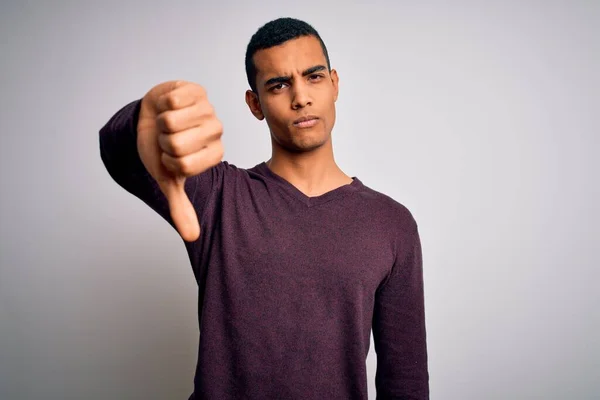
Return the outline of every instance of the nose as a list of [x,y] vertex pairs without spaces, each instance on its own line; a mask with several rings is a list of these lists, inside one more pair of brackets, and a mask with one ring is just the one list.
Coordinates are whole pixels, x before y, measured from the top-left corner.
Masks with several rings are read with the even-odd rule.
[[295,110],[305,107],[312,104],[312,102],[308,88],[303,84],[297,84],[294,88],[293,93],[292,104],[292,108]]

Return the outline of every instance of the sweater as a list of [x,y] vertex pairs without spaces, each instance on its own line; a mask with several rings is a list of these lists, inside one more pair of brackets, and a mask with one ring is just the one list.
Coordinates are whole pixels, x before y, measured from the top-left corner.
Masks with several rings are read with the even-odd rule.
[[[372,332],[377,361],[375,380],[377,399],[429,399],[429,382],[425,322],[422,253],[417,223],[407,208],[386,195],[371,189],[354,175],[351,183],[310,198],[262,162],[246,170],[225,160],[186,181],[185,190],[195,209],[201,228],[200,236],[194,243],[183,240],[198,287],[199,346],[193,393],[188,399],[300,399],[305,400],[368,399],[366,362]],[[99,130],[100,156],[109,174],[118,185],[144,202],[175,229],[166,198],[141,162],[136,146],[137,124],[141,103],[139,99],[124,106]]]

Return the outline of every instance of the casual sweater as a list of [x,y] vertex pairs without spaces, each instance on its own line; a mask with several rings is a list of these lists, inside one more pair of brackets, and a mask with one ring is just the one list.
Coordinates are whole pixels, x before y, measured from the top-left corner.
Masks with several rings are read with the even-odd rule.
[[[250,169],[239,168],[225,160],[186,181],[185,189],[196,211],[201,228],[200,238],[193,242],[184,242],[198,287],[199,350],[192,399],[300,399],[305,400],[368,399],[366,359],[369,350],[371,329],[377,358],[376,383],[377,399],[429,399],[421,243],[416,222],[407,208],[391,198],[366,186],[356,176],[351,183],[314,197],[307,196],[288,181],[271,171],[264,161]],[[141,162],[136,146],[137,126],[141,100],[136,100],[121,108],[99,131],[101,157],[110,176],[123,188],[143,201],[175,228],[165,197]]]

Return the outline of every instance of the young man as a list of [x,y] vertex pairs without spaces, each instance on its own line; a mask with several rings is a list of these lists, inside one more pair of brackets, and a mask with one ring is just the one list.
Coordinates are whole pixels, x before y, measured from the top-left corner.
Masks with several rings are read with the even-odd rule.
[[335,119],[335,104],[338,94],[338,74],[330,65],[325,45],[313,27],[296,19],[282,18],[267,23],[253,35],[246,51],[246,69],[251,90],[246,92],[246,101],[255,118],[266,120],[271,136],[272,158],[247,170],[223,161],[222,128],[200,85],[182,81],[165,82],[154,87],[140,100],[136,100],[118,111],[100,131],[101,158],[114,181],[149,205],[182,235],[199,288],[198,300],[200,344],[192,399],[367,399],[366,361],[372,328],[377,359],[376,384],[378,399],[425,399],[429,397],[421,248],[417,224],[406,207],[343,173],[334,160],[331,134]]

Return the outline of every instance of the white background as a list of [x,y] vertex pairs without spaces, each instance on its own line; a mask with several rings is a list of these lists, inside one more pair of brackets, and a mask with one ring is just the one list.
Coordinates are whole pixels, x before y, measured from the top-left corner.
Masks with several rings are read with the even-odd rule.
[[[244,50],[252,34],[263,24],[282,15],[305,19],[321,33],[340,78],[338,117],[333,136],[336,161],[345,172],[409,207],[419,224],[423,248],[431,394],[433,399],[593,399],[600,394],[599,237],[599,180],[600,2],[594,1],[388,1],[352,3],[303,0],[299,2],[103,2],[3,2],[0,6],[0,202],[0,399],[186,399],[191,391],[198,342],[196,286],[184,247],[176,231],[140,201],[112,182],[99,157],[98,131],[116,110],[164,80],[185,79],[203,84],[224,125],[225,160],[247,169],[271,157],[267,125],[254,119],[243,100],[247,85],[244,68]],[[370,395],[373,399],[376,357],[372,343],[368,361]]]

